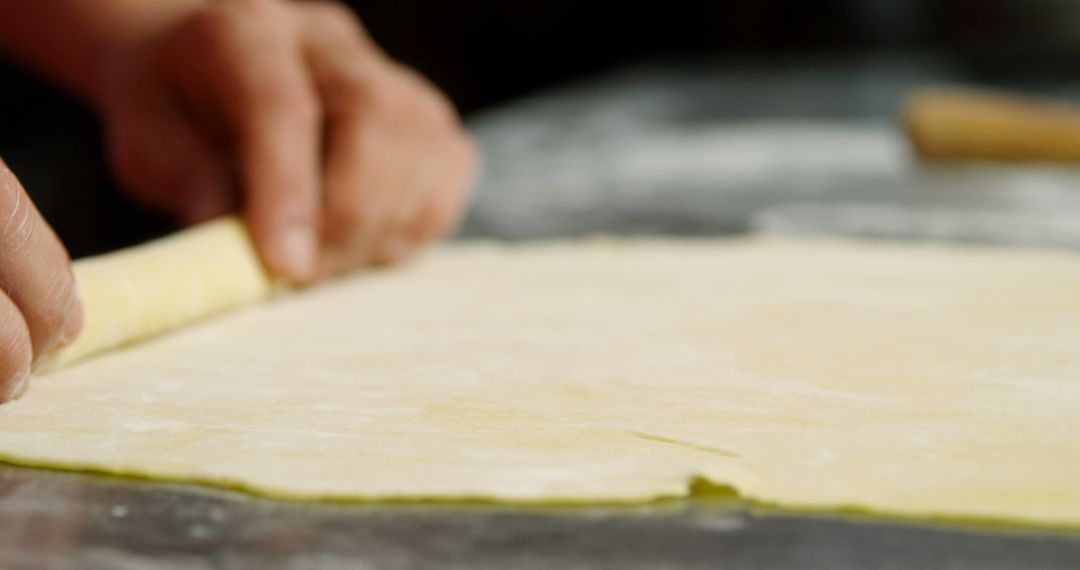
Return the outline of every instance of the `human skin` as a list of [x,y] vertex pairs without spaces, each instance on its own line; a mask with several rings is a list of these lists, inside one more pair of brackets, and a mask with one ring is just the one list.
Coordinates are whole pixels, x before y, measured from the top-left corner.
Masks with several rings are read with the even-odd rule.
[[[104,125],[112,168],[132,198],[189,224],[237,210],[242,211],[264,264],[277,279],[299,285],[366,266],[399,263],[450,231],[461,215],[474,174],[477,153],[450,102],[418,73],[392,60],[373,42],[350,10],[334,2],[273,0],[0,0],[0,50],[82,98],[98,113]],[[60,265],[70,277],[67,254],[35,210],[35,223],[52,237],[37,250],[29,246],[20,265],[0,254],[0,274],[60,274]],[[61,334],[76,309],[39,326],[36,316],[19,313],[31,345],[30,363],[73,333]],[[8,335],[7,312],[1,313],[0,360],[26,361],[23,351],[3,354],[14,342]],[[9,299],[50,295],[50,289],[10,291],[10,277],[0,281]],[[22,377],[0,366],[0,394]],[[64,307],[79,307],[63,298]]]
[[50,349],[69,342],[77,335],[82,322],[82,310],[77,297],[68,254],[55,234],[41,216],[13,173],[0,160],[0,403],[20,397],[26,391],[32,369]]

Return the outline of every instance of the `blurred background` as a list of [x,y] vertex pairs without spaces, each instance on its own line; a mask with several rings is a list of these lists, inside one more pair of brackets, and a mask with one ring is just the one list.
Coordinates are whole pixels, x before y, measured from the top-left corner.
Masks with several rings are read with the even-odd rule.
[[[404,0],[396,2],[350,2],[375,38],[395,57],[418,68],[449,93],[467,118],[486,153],[486,169],[462,235],[525,239],[598,232],[726,233],[749,230],[828,231],[899,236],[915,234],[980,241],[1018,240],[1069,246],[1080,242],[1073,218],[1080,219],[1072,169],[1053,167],[921,168],[914,164],[897,122],[901,105],[912,88],[928,84],[979,85],[1064,99],[1080,96],[1080,3],[1066,0],[836,0],[672,1],[638,5],[561,0],[436,2]],[[133,207],[115,192],[104,161],[96,119],[78,104],[10,65],[0,69],[0,153],[15,169],[76,256],[103,251],[170,230],[168,222]]]
[[959,59],[971,74],[992,83],[1027,78],[1068,76],[1077,72],[1080,52],[1080,3],[1068,0],[776,0],[732,1],[676,0],[638,5],[566,0],[539,0],[512,3],[489,1],[443,3],[407,0],[399,2],[352,2],[376,39],[394,55],[420,68],[451,94],[464,110],[473,111],[546,86],[643,59],[697,57],[753,58],[776,62],[815,54],[872,56],[885,53],[910,52]]

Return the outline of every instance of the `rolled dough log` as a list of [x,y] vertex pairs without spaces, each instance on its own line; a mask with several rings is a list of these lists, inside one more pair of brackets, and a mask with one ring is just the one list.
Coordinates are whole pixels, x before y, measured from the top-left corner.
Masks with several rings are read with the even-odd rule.
[[[451,245],[406,270],[359,276],[241,311],[58,371],[35,382],[26,398],[0,408],[0,456],[13,463],[99,471],[226,486],[292,499],[385,500],[487,500],[513,502],[633,502],[688,495],[697,480],[729,485],[750,500],[793,508],[852,508],[886,514],[1080,526],[1080,257],[1063,253],[831,242],[647,241],[562,242],[535,246]],[[191,258],[170,260],[137,256],[115,271],[150,276]],[[210,239],[203,247],[208,267],[234,275]],[[254,274],[246,273],[242,296],[265,294]],[[182,294],[174,272],[151,287]]]
[[269,295],[270,284],[242,223],[234,218],[225,218],[145,245],[74,262],[74,273],[84,308],[84,329],[74,343],[51,355],[40,370],[46,373],[101,352],[128,344],[236,307],[261,301]]

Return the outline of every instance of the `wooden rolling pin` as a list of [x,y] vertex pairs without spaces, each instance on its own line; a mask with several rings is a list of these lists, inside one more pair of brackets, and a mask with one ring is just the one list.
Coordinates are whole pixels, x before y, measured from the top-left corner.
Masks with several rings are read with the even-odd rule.
[[264,270],[244,225],[236,218],[222,218],[143,245],[100,256],[75,261],[73,269],[84,311],[84,326],[78,338],[70,345],[48,356],[40,371],[48,372],[94,355],[130,344],[238,307],[259,302],[271,296],[271,281]]
[[910,139],[919,157],[926,160],[942,161],[959,160],[977,160],[1011,162],[1044,162],[1080,164],[1080,106],[1056,103],[1021,97],[958,89],[927,89],[915,93],[907,102],[904,117]]

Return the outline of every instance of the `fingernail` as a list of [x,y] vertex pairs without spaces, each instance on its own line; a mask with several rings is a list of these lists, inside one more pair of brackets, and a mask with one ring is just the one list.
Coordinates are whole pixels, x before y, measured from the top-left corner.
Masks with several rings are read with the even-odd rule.
[[58,348],[70,345],[78,336],[84,324],[84,314],[81,302],[76,300],[61,331],[56,348]]
[[9,402],[20,398],[24,395],[28,388],[30,376],[27,372],[22,372],[15,376],[11,381],[4,399],[5,402]]
[[287,230],[282,239],[282,247],[288,272],[296,279],[303,280],[310,278],[314,272],[316,261],[316,243],[314,233],[307,227],[296,226]]

